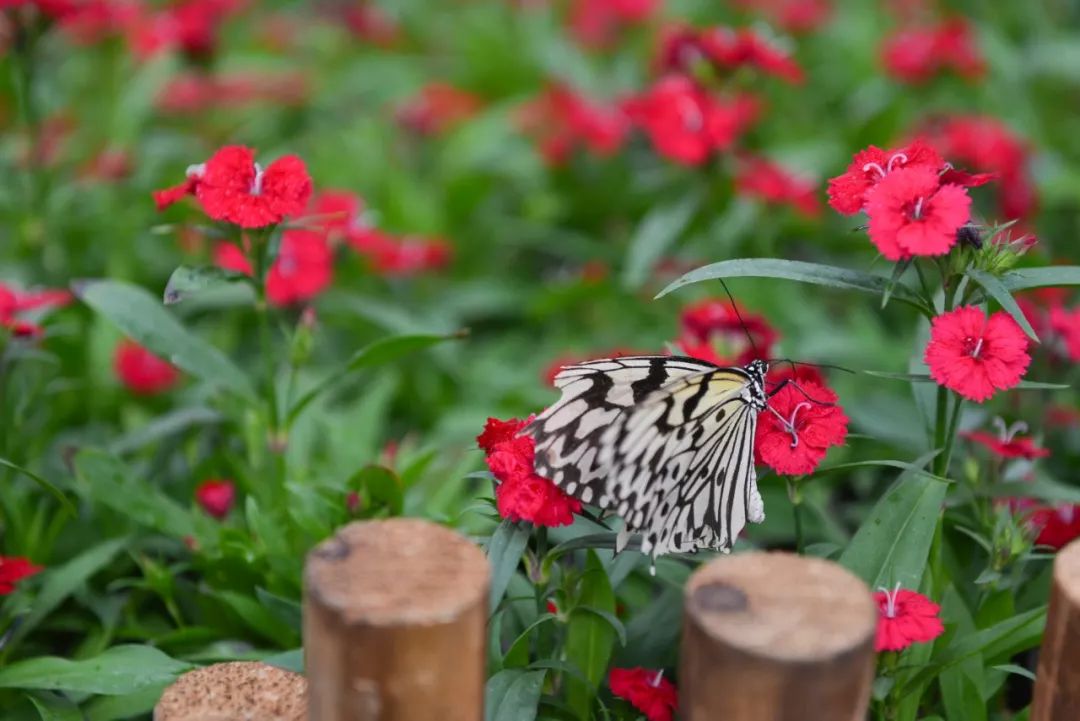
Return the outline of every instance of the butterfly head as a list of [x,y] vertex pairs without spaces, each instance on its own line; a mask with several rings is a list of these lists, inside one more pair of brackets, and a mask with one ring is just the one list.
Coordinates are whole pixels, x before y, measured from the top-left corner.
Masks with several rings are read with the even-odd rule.
[[745,370],[752,376],[761,381],[763,381],[768,371],[769,366],[767,362],[759,359],[751,360],[745,367]]
[[749,383],[744,391],[744,398],[746,402],[757,410],[764,410],[767,405],[768,396],[765,391],[765,377],[768,371],[768,363],[762,360],[756,359],[745,365],[744,370],[749,376]]

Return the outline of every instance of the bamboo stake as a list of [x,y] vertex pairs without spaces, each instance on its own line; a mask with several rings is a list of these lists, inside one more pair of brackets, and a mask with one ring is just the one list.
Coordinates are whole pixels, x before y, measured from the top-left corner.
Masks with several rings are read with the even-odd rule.
[[310,685],[309,718],[314,721],[478,721],[483,718],[483,693],[486,669],[485,647],[489,564],[480,549],[457,533],[432,523],[414,519],[395,519],[351,524],[309,553],[305,571],[304,627],[306,670]]
[[861,721],[866,717],[874,671],[874,640],[878,611],[868,588],[862,581],[836,564],[824,560],[783,553],[745,553],[718,558],[696,571],[687,584],[679,682],[681,718],[687,721]]
[[307,721],[307,684],[303,676],[258,662],[232,662],[212,665],[186,673],[168,687],[155,707],[153,717],[154,721]]
[[1040,652],[1030,719],[1034,721],[1075,721],[1080,715],[1080,541],[1073,541],[1058,553],[1054,561],[1053,578],[1046,628]]

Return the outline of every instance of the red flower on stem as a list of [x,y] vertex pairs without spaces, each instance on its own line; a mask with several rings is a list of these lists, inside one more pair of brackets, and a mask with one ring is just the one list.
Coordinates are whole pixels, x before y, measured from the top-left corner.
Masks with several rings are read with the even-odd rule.
[[1036,508],[1029,517],[1029,524],[1036,532],[1035,544],[1050,546],[1058,551],[1080,536],[1080,505],[1072,504],[1060,504],[1055,506],[1041,506]]
[[957,232],[970,218],[971,198],[962,186],[954,184],[941,185],[939,175],[927,167],[912,167],[896,170],[886,176],[868,193],[866,208],[869,219],[869,235],[872,242],[887,259],[895,261],[917,255],[928,256],[946,254],[957,241]]
[[817,196],[817,187],[815,183],[799,178],[783,167],[764,158],[752,156],[744,156],[740,161],[735,178],[735,189],[737,194],[758,198],[767,203],[781,205],[790,205],[806,218],[820,217],[821,206]]
[[767,465],[782,475],[804,475],[813,472],[823,459],[830,447],[843,444],[846,438],[848,419],[840,406],[836,404],[837,395],[825,385],[814,382],[808,378],[787,384],[770,398],[766,409],[759,413],[755,444],[755,455],[757,463]]
[[188,167],[184,183],[153,194],[160,211],[188,194],[194,194],[205,212],[213,219],[233,223],[244,228],[259,228],[279,223],[288,216],[297,215],[304,211],[312,192],[312,184],[303,161],[295,156],[285,156],[272,162],[264,169],[255,161],[253,151],[243,146],[226,146],[215,153],[205,164]]
[[907,27],[899,30],[883,41],[881,52],[882,62],[888,74],[900,81],[911,83],[923,83],[943,69],[951,69],[963,78],[976,79],[985,74],[986,66],[985,61],[975,41],[970,24],[963,18],[955,18],[936,25]]
[[980,431],[966,431],[958,434],[962,437],[985,447],[998,457],[1004,459],[1022,458],[1028,460],[1032,460],[1050,456],[1050,450],[1039,446],[1031,438],[1017,435],[1027,431],[1027,424],[1022,421],[1015,423],[1011,426],[1007,426],[1002,418],[996,417],[993,422],[999,431],[997,435]]
[[628,701],[650,721],[671,721],[678,706],[677,690],[671,682],[663,677],[663,670],[656,671],[638,667],[634,668],[612,668],[608,678],[608,683],[613,694]]
[[628,121],[621,109],[606,106],[590,99],[560,83],[551,83],[541,94],[520,108],[517,119],[520,129],[536,141],[545,160],[551,166],[562,166],[576,147],[583,146],[597,157],[607,157],[617,152],[622,146],[629,127]]
[[198,485],[195,491],[196,500],[206,513],[219,520],[224,519],[229,513],[234,503],[235,497],[235,486],[231,480],[212,479],[204,481]]
[[534,464],[535,442],[532,437],[517,435],[532,419],[503,421],[489,417],[483,432],[477,438],[477,443],[485,452],[488,467],[499,482],[495,489],[497,508],[501,517],[516,521],[525,520],[540,526],[564,526],[573,522],[573,514],[581,511],[581,503],[563,492],[550,480],[535,473]]
[[704,55],[720,69],[735,69],[746,66],[752,67],[766,74],[778,77],[792,84],[801,84],[806,80],[802,69],[788,53],[752,30],[744,28],[736,29],[725,27],[714,27],[701,32],[698,41]]
[[681,314],[681,332],[678,344],[687,355],[719,365],[744,365],[752,360],[769,358],[779,335],[763,315],[751,312],[740,306],[734,306],[728,301],[708,299],[686,307]]
[[26,578],[41,572],[44,568],[34,564],[24,557],[10,557],[0,556],[0,595],[6,595],[14,592],[16,584]]
[[114,370],[121,383],[134,393],[140,395],[157,395],[170,389],[179,381],[180,373],[174,366],[158,357],[142,346],[129,339],[124,339],[117,345],[114,355]]
[[912,644],[932,641],[944,632],[944,627],[939,617],[940,606],[917,592],[900,588],[899,584],[891,591],[881,589],[873,594],[879,606],[879,617],[876,634],[875,651],[902,651]]
[[0,283],[0,327],[8,329],[13,335],[20,337],[30,337],[39,335],[44,331],[40,326],[26,319],[35,312],[67,305],[72,297],[68,291],[62,290],[20,291]]
[[931,377],[938,383],[968,399],[980,403],[992,397],[997,390],[1006,390],[1018,384],[1032,361],[1028,352],[1028,339],[1015,320],[1004,311],[995,312],[988,318],[979,307],[965,306],[933,318],[929,342],[925,350],[924,359],[930,370]]

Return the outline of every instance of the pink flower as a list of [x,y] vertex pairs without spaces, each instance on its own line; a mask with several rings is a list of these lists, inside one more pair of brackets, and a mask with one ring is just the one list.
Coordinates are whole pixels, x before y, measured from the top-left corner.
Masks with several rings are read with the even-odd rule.
[[990,398],[998,390],[1006,390],[1018,384],[1029,366],[1031,359],[1028,353],[1028,339],[1015,321],[1004,311],[995,312],[988,318],[982,310],[975,306],[965,306],[934,318],[931,326],[930,339],[923,358],[929,367],[931,377],[938,383],[968,399],[981,403]]
[[26,578],[41,572],[43,568],[32,563],[29,559],[22,557],[8,557],[0,556],[0,596],[13,593],[17,583]]
[[957,230],[969,220],[971,200],[964,187],[953,184],[940,185],[939,175],[927,167],[912,167],[896,170],[886,176],[869,192],[866,208],[869,219],[869,234],[873,243],[887,259],[895,261],[915,255],[941,255],[947,253],[957,241]]
[[966,431],[959,434],[963,438],[981,445],[988,449],[996,456],[1003,459],[1023,458],[1027,460],[1032,460],[1050,456],[1050,450],[1037,445],[1032,438],[1018,435],[1026,430],[1027,426],[1022,420],[1007,428],[1002,418],[998,417],[993,420],[1000,431],[997,435],[980,431]]
[[170,389],[179,381],[180,373],[174,366],[158,357],[145,348],[131,340],[125,338],[117,345],[114,356],[114,371],[124,386],[137,395],[157,395]]
[[36,310],[50,309],[64,306],[71,302],[72,295],[66,290],[21,291],[0,283],[0,328],[5,328],[18,337],[30,337],[39,335],[44,331],[38,324],[28,321],[26,316]]
[[941,635],[944,631],[944,627],[939,617],[940,606],[919,593],[902,588],[898,586],[892,591],[880,590],[873,595],[879,606],[879,618],[876,635],[875,651],[900,651],[915,643],[929,642]]
[[206,480],[199,484],[195,491],[195,497],[198,503],[206,513],[219,520],[224,519],[230,511],[233,505],[235,497],[235,488],[233,482],[229,480],[212,479]]
[[735,191],[742,195],[759,198],[767,203],[781,205],[790,205],[806,218],[815,218],[821,215],[821,206],[817,196],[817,187],[815,183],[798,177],[783,167],[764,158],[753,156],[745,156],[740,162],[735,178]]
[[678,700],[676,688],[670,681],[663,678],[663,672],[638,668],[613,668],[609,674],[608,683],[614,695],[627,700],[650,721],[671,721],[678,706]]

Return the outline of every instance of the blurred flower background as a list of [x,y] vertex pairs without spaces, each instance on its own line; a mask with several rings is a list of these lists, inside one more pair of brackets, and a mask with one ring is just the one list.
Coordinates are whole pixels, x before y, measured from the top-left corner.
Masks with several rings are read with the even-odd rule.
[[[302,554],[349,519],[402,514],[429,517],[485,539],[502,517],[564,527],[580,509],[563,497],[539,511],[551,483],[512,464],[531,453],[500,442],[478,451],[474,440],[489,418],[526,418],[556,399],[551,382],[559,365],[595,357],[672,351],[727,365],[770,356],[859,370],[799,377],[840,407],[800,409],[801,397],[785,390],[758,459],[783,474],[809,474],[824,459],[917,458],[935,448],[925,432],[935,388],[861,373],[924,374],[976,401],[1020,381],[1076,382],[1080,350],[1080,304],[1068,288],[1020,292],[1017,302],[1042,343],[1030,347],[1006,313],[958,308],[929,326],[902,304],[774,279],[728,279],[739,313],[715,282],[653,298],[675,278],[706,263],[745,256],[804,260],[891,275],[891,261],[957,247],[1011,265],[1065,265],[1080,261],[1080,5],[1063,0],[1038,3],[910,0],[434,0],[286,2],[246,0],[0,0],[0,477],[0,709],[5,718],[59,718],[40,710],[79,706],[96,721],[144,715],[174,670],[157,656],[137,658],[147,681],[102,693],[97,685],[66,689],[4,678],[4,666],[43,655],[83,660],[137,645],[179,664],[274,655],[297,648]],[[937,602],[949,634],[971,632],[1044,604],[1049,565],[1033,544],[1060,547],[1079,534],[1080,407],[1073,389],[1038,387],[967,408],[952,476],[988,491],[938,539],[934,603],[909,590],[882,590],[887,618],[920,613],[920,633],[888,632],[887,650],[941,634]],[[650,586],[645,563],[610,571],[628,640],[616,653],[611,718],[671,718],[675,688],[654,672],[674,659],[678,588],[690,566],[670,558],[656,569],[669,587]],[[774,475],[761,479],[767,522],[747,529],[747,544],[794,549],[793,504],[809,508],[797,533],[819,555],[835,557],[898,474],[895,468],[858,467],[795,487]],[[979,663],[979,700],[928,690],[922,709],[1003,719],[1026,698],[993,664],[1031,661],[1006,655]],[[1008,371],[973,379],[965,339],[983,332]],[[563,690],[549,677],[541,718],[588,718],[593,708],[571,689],[564,709],[550,700]],[[511,642],[536,616],[507,601],[494,623]],[[567,571],[555,605],[572,609],[579,577]],[[920,709],[879,688],[876,698],[909,719]],[[796,421],[827,427],[794,453]],[[534,593],[524,572],[510,568],[510,595]],[[542,633],[533,656],[556,655],[557,644]],[[917,201],[918,238],[903,227]],[[496,500],[484,460],[502,484]],[[1005,651],[1029,649],[1031,633]]]

